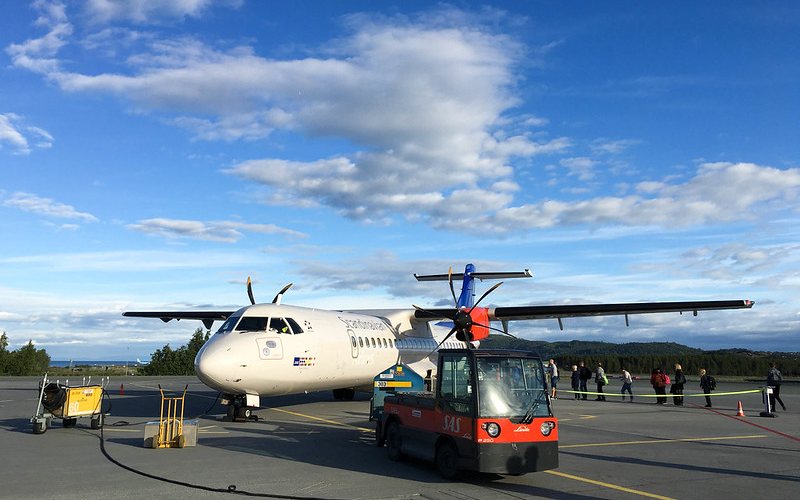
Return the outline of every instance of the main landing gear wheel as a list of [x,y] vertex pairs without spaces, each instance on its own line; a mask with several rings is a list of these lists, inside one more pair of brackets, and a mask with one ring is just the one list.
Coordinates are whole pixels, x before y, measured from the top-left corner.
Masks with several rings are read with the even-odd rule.
[[334,400],[339,401],[352,401],[354,398],[355,390],[351,388],[345,388],[343,389],[335,389],[332,391]]

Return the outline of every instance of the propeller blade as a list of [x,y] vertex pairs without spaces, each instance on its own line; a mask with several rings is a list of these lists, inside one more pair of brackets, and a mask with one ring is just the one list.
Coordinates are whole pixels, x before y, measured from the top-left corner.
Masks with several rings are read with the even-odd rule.
[[450,266],[448,272],[448,280],[451,293],[452,296],[454,301],[455,306],[458,307],[458,301],[455,294],[454,289],[452,277],[452,266]]
[[516,339],[517,337],[511,334],[506,330],[499,329],[490,325],[486,325],[479,323],[473,323],[473,326],[475,326],[489,329],[490,330],[509,336]]
[[288,283],[290,284],[285,285],[276,295],[271,303],[279,305],[281,301],[283,295],[289,288],[293,286],[293,283]]
[[248,275],[247,282],[247,292],[251,305],[255,305],[255,300],[253,295],[251,278]]
[[498,282],[486,291],[475,303],[469,311],[470,314],[478,305],[481,301],[493,291],[503,284],[503,282]]
[[426,357],[428,357],[435,352],[457,331],[457,327],[455,325],[448,333],[440,343],[430,352],[428,354]]

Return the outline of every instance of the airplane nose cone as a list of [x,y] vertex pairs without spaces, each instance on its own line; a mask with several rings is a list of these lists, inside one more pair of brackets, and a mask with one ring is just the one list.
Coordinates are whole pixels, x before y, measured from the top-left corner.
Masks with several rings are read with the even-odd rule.
[[223,384],[225,377],[226,367],[220,356],[215,356],[213,351],[216,351],[209,341],[201,348],[196,357],[194,363],[196,375],[203,383],[212,388],[219,390],[223,390]]

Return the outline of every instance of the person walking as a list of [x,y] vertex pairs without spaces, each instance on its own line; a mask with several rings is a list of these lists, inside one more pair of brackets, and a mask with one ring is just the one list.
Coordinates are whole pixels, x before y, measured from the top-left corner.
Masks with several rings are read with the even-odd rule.
[[548,372],[550,376],[551,386],[551,399],[557,399],[557,385],[559,378],[559,372],[554,359],[549,359]]
[[656,400],[656,404],[665,404],[667,399],[666,396],[666,379],[661,369],[654,368],[651,374],[651,384],[657,396]]
[[705,369],[700,369],[700,386],[705,396],[706,403],[705,407],[710,408],[712,407],[710,395],[712,391],[716,388],[716,382],[713,376],[709,375]]
[[683,406],[684,399],[683,396],[684,386],[686,382],[686,379],[682,371],[682,368],[680,364],[675,364],[675,376],[672,382],[671,389],[670,391],[673,395],[673,401],[674,405],[679,406]]
[[574,400],[579,400],[581,395],[579,391],[580,381],[580,373],[577,365],[572,365],[571,381],[571,385],[574,395]]
[[595,373],[595,382],[596,382],[598,397],[594,400],[599,401],[607,401],[603,393],[603,388],[607,383],[607,378],[604,370],[602,366],[602,363],[598,362],[597,367]]
[[580,391],[582,392],[582,400],[587,400],[587,393],[588,391],[587,386],[588,380],[592,378],[592,371],[585,365],[584,361],[580,361],[579,366]]
[[633,396],[631,388],[633,381],[631,374],[624,368],[622,368],[622,381],[623,383],[621,391],[622,396],[622,400],[625,401],[625,392],[627,391],[630,396],[630,402],[633,402]]
[[784,411],[786,411],[786,407],[780,397],[780,389],[782,381],[782,374],[772,361],[769,364],[769,369],[767,375],[767,386],[772,387],[772,393],[770,396],[770,406],[774,412],[777,408],[775,404],[777,400],[780,404]]

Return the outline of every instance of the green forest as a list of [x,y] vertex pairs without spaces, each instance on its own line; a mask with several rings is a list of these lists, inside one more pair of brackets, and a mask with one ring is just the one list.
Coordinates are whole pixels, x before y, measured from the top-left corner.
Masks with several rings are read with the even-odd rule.
[[631,343],[617,344],[605,342],[578,341],[550,342],[525,340],[496,335],[491,335],[488,339],[481,342],[481,348],[490,348],[523,350],[535,352],[544,359],[554,359],[563,371],[583,361],[592,369],[600,361],[606,372],[612,374],[619,373],[623,367],[633,374],[650,374],[653,368],[666,369],[668,373],[672,373],[676,363],[680,363],[686,376],[696,376],[701,368],[706,369],[710,374],[728,376],[765,377],[770,362],[774,362],[781,371],[784,377],[800,377],[800,353],[761,352],[742,349],[731,349],[706,351],[675,343],[658,342],[654,343]]
[[9,344],[7,335],[4,331],[0,336],[0,375],[22,376],[31,375],[43,375],[47,370],[50,363],[50,358],[44,349],[37,349],[31,340],[24,346],[14,351],[8,351]]

